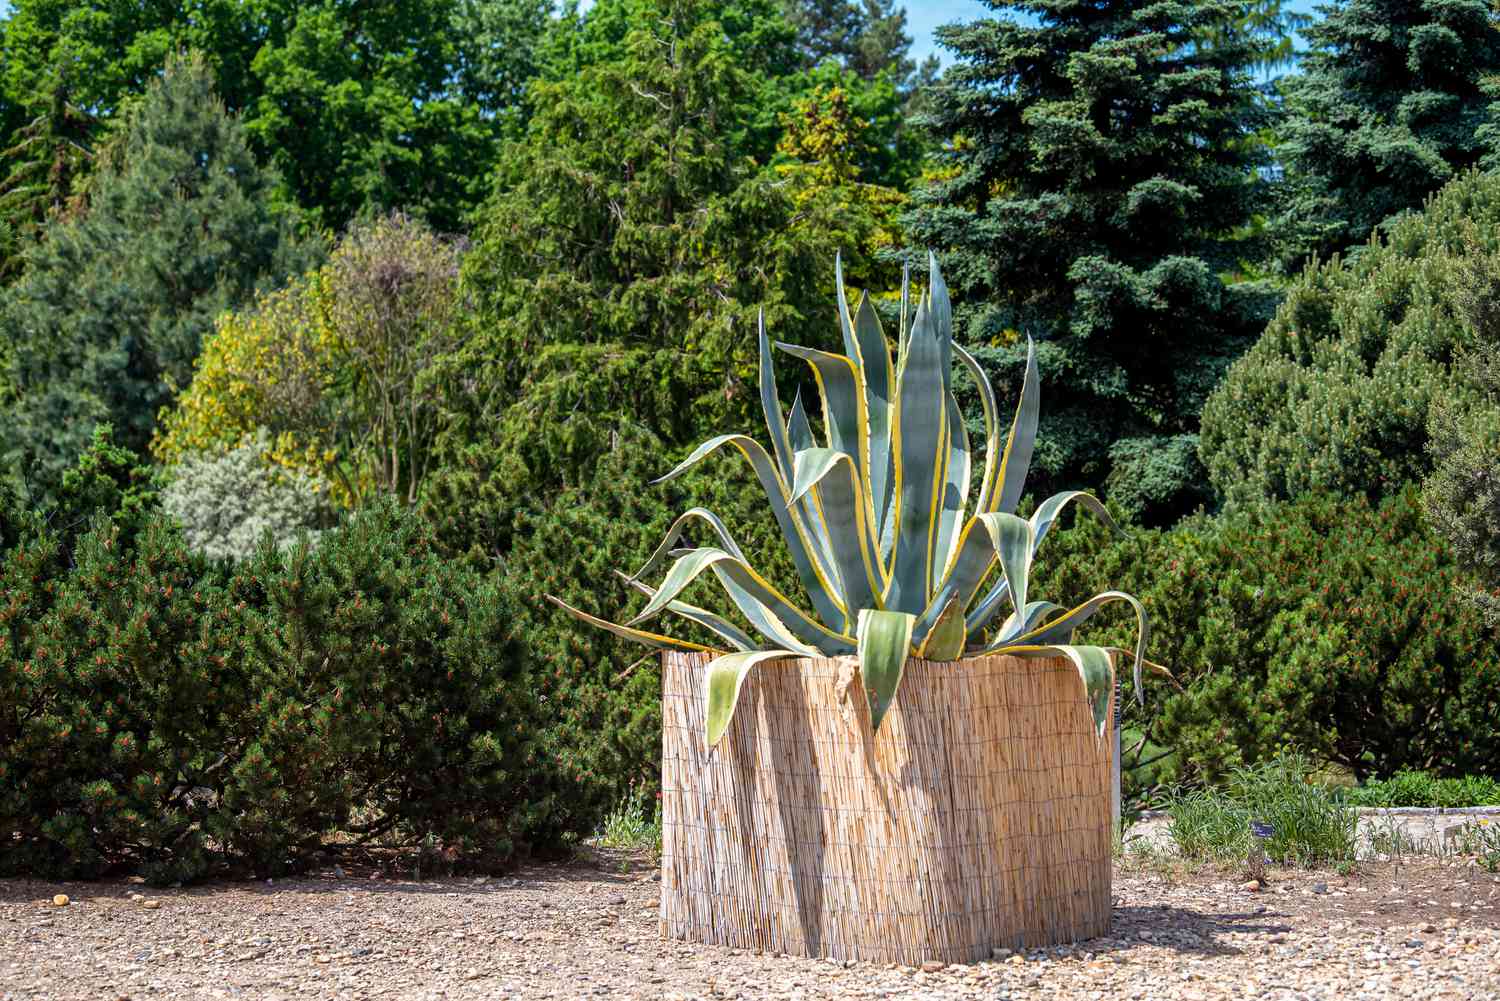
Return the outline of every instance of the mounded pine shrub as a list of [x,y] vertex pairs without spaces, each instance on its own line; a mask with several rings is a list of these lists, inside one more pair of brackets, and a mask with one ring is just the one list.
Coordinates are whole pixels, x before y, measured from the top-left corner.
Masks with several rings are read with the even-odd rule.
[[[1500,645],[1471,604],[1455,597],[1453,554],[1423,518],[1419,492],[1409,485],[1380,503],[1315,495],[1287,503],[1257,505],[1215,518],[1195,515],[1169,531],[1140,531],[1117,541],[1090,519],[1048,537],[1036,588],[1080,601],[1109,581],[1141,598],[1152,622],[1152,650],[1173,669],[1183,690],[1153,681],[1144,711],[1127,707],[1127,725],[1138,721],[1155,742],[1177,753],[1163,763],[1167,780],[1220,780],[1238,765],[1262,762],[1287,745],[1351,769],[1359,778],[1417,768],[1442,774],[1493,773],[1500,758]],[[1127,638],[1134,622],[1121,615],[1116,643]]]
[[424,523],[394,506],[374,505],[318,541],[279,552],[269,537],[253,558],[231,569],[191,553],[178,528],[95,465],[72,509],[52,511],[54,524],[90,509],[89,528],[73,536],[48,527],[46,516],[26,517],[17,542],[0,556],[0,872],[78,878],[125,864],[161,882],[194,878],[230,861],[270,874],[297,865],[330,831],[440,847],[455,857],[493,861],[558,840],[570,815],[560,807],[553,767],[538,745],[551,708],[539,700],[517,639],[521,620],[500,577],[438,555]]

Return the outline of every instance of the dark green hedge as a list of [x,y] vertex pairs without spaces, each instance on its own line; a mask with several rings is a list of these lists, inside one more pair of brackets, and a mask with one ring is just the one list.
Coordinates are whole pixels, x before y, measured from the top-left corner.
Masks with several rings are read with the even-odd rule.
[[[1085,516],[1070,530],[1049,536],[1040,555],[1035,594],[1072,602],[1111,585],[1134,593],[1144,601],[1152,621],[1151,657],[1172,667],[1183,689],[1151,683],[1145,709],[1130,708],[1130,721],[1146,727],[1154,742],[1177,753],[1165,761],[1164,780],[1219,780],[1237,765],[1266,759],[1283,746],[1296,746],[1317,758],[1346,766],[1360,778],[1411,769],[1453,774],[1496,772],[1500,758],[1500,645],[1471,605],[1454,597],[1452,556],[1423,519],[1418,490],[1407,486],[1379,504],[1312,495],[1290,503],[1267,504],[1214,518],[1197,515],[1166,531],[1140,531],[1118,541]],[[1087,635],[1124,643],[1132,637],[1133,624],[1122,615]]]
[[230,861],[270,874],[293,866],[330,831],[424,842],[493,861],[559,838],[568,810],[539,735],[546,716],[518,647],[513,601],[496,577],[439,557],[422,522],[388,506],[365,511],[318,542],[280,555],[268,547],[238,567],[212,566],[187,551],[176,528],[160,518],[122,509],[107,492],[79,535],[34,519],[0,561],[0,872],[77,877],[131,864],[157,880],[189,879]]

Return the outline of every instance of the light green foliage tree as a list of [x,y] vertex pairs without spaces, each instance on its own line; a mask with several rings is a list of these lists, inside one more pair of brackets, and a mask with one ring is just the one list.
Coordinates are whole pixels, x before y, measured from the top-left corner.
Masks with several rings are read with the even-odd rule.
[[1203,409],[1201,453],[1216,493],[1231,505],[1262,499],[1290,499],[1311,490],[1378,497],[1403,483],[1423,479],[1431,470],[1428,428],[1433,402],[1446,398],[1454,415],[1466,415],[1481,398],[1459,361],[1473,341],[1458,302],[1472,237],[1486,253],[1499,246],[1500,180],[1488,173],[1468,172],[1433,198],[1423,213],[1403,219],[1351,261],[1334,260],[1309,268],[1297,281],[1260,339],[1230,370]]
[[1488,0],[1340,0],[1318,9],[1324,15],[1301,31],[1310,46],[1301,61],[1301,72],[1284,79],[1286,114],[1275,156],[1286,168],[1285,205],[1275,225],[1287,265],[1296,268],[1308,254],[1327,254],[1365,241],[1372,230],[1397,213],[1420,208],[1425,198],[1467,167],[1500,165],[1500,84],[1500,20]]
[[436,360],[456,350],[463,339],[457,283],[462,244],[439,236],[417,220],[397,215],[354,226],[340,241],[325,266],[235,312],[223,315],[195,365],[192,381],[171,409],[164,412],[153,450],[161,460],[174,464],[201,452],[217,453],[237,447],[266,428],[275,439],[261,450],[271,464],[330,486],[339,504],[358,505],[378,494],[414,504],[431,464],[431,448],[439,422],[440,387],[433,378]]
[[41,113],[59,89],[77,106],[108,122],[147,87],[171,52],[191,49],[200,52],[218,80],[220,96],[230,111],[242,114],[261,158],[281,167],[286,199],[295,199],[326,225],[339,228],[367,207],[421,212],[442,229],[453,230],[482,195],[481,184],[501,138],[515,134],[525,121],[525,91],[551,23],[551,6],[541,0],[439,0],[375,5],[342,0],[302,4],[284,0],[153,0],[149,3],[96,5],[70,0],[18,0],[6,23],[0,67],[0,93],[30,118]]
[[218,314],[247,298],[259,283],[279,280],[306,262],[309,249],[293,238],[291,219],[269,206],[275,175],[258,168],[238,121],[226,113],[214,95],[212,75],[200,57],[174,57],[125,124],[117,161],[93,185],[87,209],[77,220],[55,220],[29,257],[23,277],[0,292],[0,338],[12,348],[11,376],[17,400],[0,419],[0,438],[12,468],[46,494],[81,450],[98,422],[111,421],[121,444],[139,452],[150,438],[157,412],[189,381],[201,341]]
[[1249,139],[1269,118],[1253,74],[1273,44],[1244,20],[1248,5],[1236,3],[1076,3],[1067,0],[995,4],[1001,16],[938,29],[957,59],[927,96],[924,121],[942,147],[906,218],[912,246],[937,250],[960,303],[954,330],[991,372],[1014,386],[1025,356],[1024,337],[1036,337],[1043,378],[1054,388],[1038,441],[1037,472],[1047,486],[1102,484],[1148,519],[1168,519],[1207,499],[1193,454],[1202,400],[1268,317],[1272,293],[1254,283],[1230,282],[1246,249],[1237,233],[1263,205],[1265,146]]
[[171,469],[171,480],[161,491],[161,508],[181,525],[188,547],[211,559],[244,559],[253,555],[267,532],[278,549],[283,549],[305,532],[315,540],[319,530],[330,523],[332,514],[327,487],[316,483],[304,471],[283,469],[267,462],[263,455],[272,448],[269,436],[263,428],[257,436],[222,454],[202,453],[191,454]]

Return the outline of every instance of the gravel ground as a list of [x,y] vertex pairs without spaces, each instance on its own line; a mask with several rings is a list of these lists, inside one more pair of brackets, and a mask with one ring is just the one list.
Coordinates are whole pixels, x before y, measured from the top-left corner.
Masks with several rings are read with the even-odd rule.
[[758,999],[829,998],[1151,999],[1182,1001],[1235,998],[1358,1001],[1362,999],[1500,999],[1500,877],[1454,860],[1364,864],[1353,874],[1273,872],[1267,888],[1247,892],[1236,874],[1150,869],[1127,863],[1116,874],[1112,935],[1056,950],[1000,957],[989,963],[924,970],[766,956],[662,941],[657,936],[655,872],[639,857],[599,854],[586,861],[525,867],[512,876],[411,881],[351,865],[282,882],[223,882],[161,892],[130,881],[61,884],[0,880],[0,999],[293,998],[729,998]]

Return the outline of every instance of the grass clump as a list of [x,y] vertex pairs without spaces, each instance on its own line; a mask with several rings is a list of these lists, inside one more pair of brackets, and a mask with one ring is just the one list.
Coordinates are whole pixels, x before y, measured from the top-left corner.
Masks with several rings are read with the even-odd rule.
[[1171,819],[1169,833],[1185,860],[1235,862],[1249,859],[1252,840],[1251,821],[1270,824],[1274,833],[1262,843],[1267,858],[1276,864],[1308,867],[1355,859],[1357,844],[1357,816],[1353,808],[1323,786],[1310,781],[1314,769],[1303,755],[1286,752],[1255,766],[1236,768],[1223,786],[1175,793],[1165,807]]
[[1352,805],[1368,807],[1442,807],[1447,808],[1500,805],[1500,780],[1486,776],[1438,777],[1427,772],[1402,771],[1387,779],[1375,779],[1347,791],[1346,798]]
[[662,822],[659,798],[648,798],[645,787],[638,785],[632,787],[606,815],[596,840],[599,845],[610,848],[648,849],[659,856],[661,848]]

